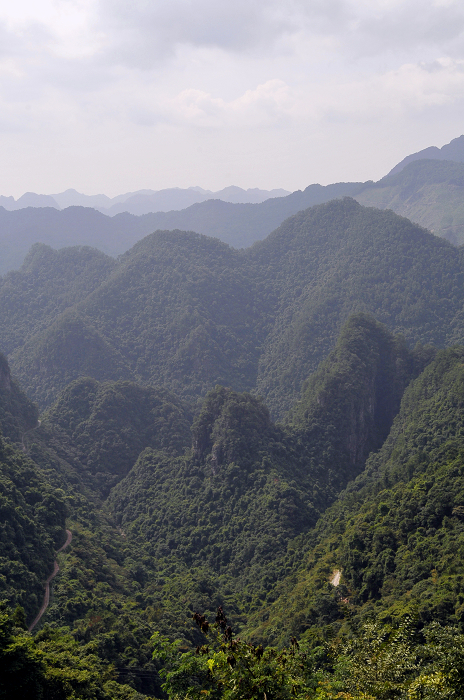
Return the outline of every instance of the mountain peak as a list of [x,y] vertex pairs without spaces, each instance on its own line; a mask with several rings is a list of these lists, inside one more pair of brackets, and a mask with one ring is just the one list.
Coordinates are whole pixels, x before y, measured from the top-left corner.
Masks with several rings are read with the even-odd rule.
[[418,152],[408,155],[389,172],[388,176],[401,171],[407,165],[411,162],[417,160],[429,159],[436,160],[447,160],[459,162],[464,162],[464,135],[461,135],[440,148],[433,146],[424,149]]

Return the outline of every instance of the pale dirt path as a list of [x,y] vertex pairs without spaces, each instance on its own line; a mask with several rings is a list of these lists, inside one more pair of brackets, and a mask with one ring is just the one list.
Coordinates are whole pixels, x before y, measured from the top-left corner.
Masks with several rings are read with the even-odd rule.
[[[30,633],[40,620],[47,608],[49,604],[50,594],[50,583],[59,571],[59,566],[57,561],[55,559],[54,564],[54,568],[52,573],[45,582],[45,589],[43,602],[38,614],[32,623],[28,628],[28,630]],[[70,530],[66,530],[67,538],[64,544],[58,549],[56,553],[58,553],[65,549],[72,541],[72,534]]]

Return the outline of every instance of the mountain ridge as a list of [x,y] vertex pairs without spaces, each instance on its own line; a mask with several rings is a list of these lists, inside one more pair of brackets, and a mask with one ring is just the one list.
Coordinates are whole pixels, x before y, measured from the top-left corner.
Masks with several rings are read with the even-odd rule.
[[[159,231],[140,241],[116,263],[89,249],[64,249],[58,253],[37,247],[35,266],[7,275],[0,284],[0,300],[7,311],[0,335],[1,345],[9,350],[12,367],[32,398],[43,406],[51,403],[66,384],[80,376],[93,375],[96,380],[129,380],[164,386],[193,404],[218,383],[240,391],[256,391],[264,397],[274,416],[283,416],[300,394],[302,384],[334,347],[339,331],[350,314],[363,311],[374,316],[394,333],[403,333],[408,344],[431,343],[440,346],[462,341],[464,335],[463,318],[462,251],[392,212],[365,208],[352,199],[338,200],[310,208],[290,218],[265,240],[240,252],[213,238],[180,231]],[[48,295],[55,289],[58,301],[67,277],[65,270],[75,261],[82,270],[57,308],[49,307]],[[30,310],[31,297],[42,300]]]

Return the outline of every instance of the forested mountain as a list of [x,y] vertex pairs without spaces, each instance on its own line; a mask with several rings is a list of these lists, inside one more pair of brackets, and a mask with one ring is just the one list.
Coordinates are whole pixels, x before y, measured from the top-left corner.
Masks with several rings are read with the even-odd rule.
[[190,427],[191,419],[187,410],[176,398],[163,389],[145,388],[129,382],[102,383],[90,378],[74,381],[67,386],[48,413],[44,427],[53,426],[54,438],[67,446],[67,450],[75,455],[83,470],[83,476],[92,490],[105,496],[113,485],[123,478],[144,448],[160,449],[174,455],[181,454],[190,444]]
[[[424,353],[411,353],[374,320],[360,314],[349,320],[333,353],[316,374],[312,388],[308,388],[290,426],[274,426],[264,405],[252,396],[219,387],[209,394],[193,424],[191,446],[188,450],[189,417],[181,405],[167,393],[122,382],[102,385],[91,379],[80,380],[67,387],[56,404],[43,416],[41,426],[29,434],[24,444],[31,458],[23,457],[48,484],[48,488],[66,495],[68,515],[74,533],[73,556],[66,558],[48,618],[71,622],[101,614],[108,602],[136,596],[140,610],[157,608],[155,619],[163,631],[170,631],[180,612],[177,596],[181,590],[190,590],[191,602],[212,606],[226,599],[238,622],[272,593],[284,567],[288,542],[315,524],[319,515],[353,476],[362,470],[369,448],[379,447],[393,418],[394,408],[410,378],[420,371]],[[121,528],[122,537],[112,533],[108,516],[94,514],[100,500],[116,482],[104,508]],[[331,428],[346,405],[362,417],[357,424],[350,420],[335,433]],[[392,399],[381,410],[376,405],[376,394],[387,380]],[[364,393],[352,388],[354,372],[365,387]],[[126,571],[132,571],[137,588],[123,578]],[[131,624],[135,631],[141,623],[135,611]],[[11,590],[12,601],[23,603],[23,599]],[[12,585],[11,576],[6,576],[7,586]]]
[[410,163],[417,160],[441,160],[459,162],[464,162],[464,136],[462,135],[453,140],[449,143],[440,148],[433,146],[407,156],[390,171],[389,176],[399,172]]
[[[464,210],[463,205],[464,183],[464,162],[453,162],[445,160],[419,160],[410,163],[403,169],[388,176],[356,195],[356,199],[364,205],[392,209],[395,213],[405,216],[428,229],[438,236],[443,237],[457,245],[464,245]],[[464,144],[464,137],[460,138]]]
[[246,253],[259,270],[273,279],[279,302],[275,323],[267,337],[261,358],[257,382],[258,390],[275,413],[288,408],[299,394],[302,383],[334,345],[342,325],[351,313],[362,311],[370,313],[394,332],[403,334],[409,344],[430,343],[441,346],[463,340],[461,312],[463,303],[463,260],[461,251],[392,213],[361,207],[354,200],[346,199],[310,209],[291,218],[263,242],[257,244]]
[[[72,190],[56,195],[64,210],[55,209],[46,196],[29,193],[21,198],[23,208],[10,212],[12,198],[4,198],[5,209],[0,198],[0,274],[19,268],[32,244],[40,243],[57,248],[72,246],[93,246],[110,256],[119,256],[144,237],[157,229],[192,231],[217,238],[236,248],[247,247],[264,238],[290,216],[309,207],[337,198],[351,196],[362,204],[391,209],[460,246],[464,241],[463,215],[461,210],[464,149],[464,135],[439,149],[433,147],[407,157],[380,181],[336,183],[325,186],[314,184],[285,196],[284,191],[269,191],[270,198],[263,201],[260,190],[248,190],[248,200],[240,188],[230,187],[218,192],[218,198],[209,198],[213,194],[195,187],[190,190],[141,191],[134,194],[133,207],[128,205],[131,193],[117,197],[109,217],[105,208],[112,200],[99,195],[87,198]],[[175,198],[185,192],[191,199],[182,205]]]
[[[264,241],[244,251],[235,251],[217,240],[186,232],[157,232],[140,241],[111,268],[106,258],[92,257],[88,251],[50,253],[44,269],[25,267],[16,276],[8,275],[0,286],[0,298],[5,287],[11,306],[11,324],[5,326],[3,344],[9,349],[13,369],[31,398],[43,406],[49,405],[69,382],[81,376],[92,376],[98,380],[130,380],[165,387],[193,403],[218,383],[240,391],[258,390],[275,416],[282,416],[299,395],[303,382],[334,347],[338,333],[350,314],[361,311],[369,313],[395,333],[402,333],[410,345],[420,342],[442,346],[463,340],[464,326],[462,311],[464,296],[462,251],[395,214],[363,207],[348,198],[315,207],[292,217]],[[61,281],[74,254],[88,270],[76,278],[75,297],[78,303],[56,302],[59,313],[51,314],[45,300],[55,272]],[[33,323],[28,323],[30,289],[44,300],[42,307],[36,308]],[[79,283],[87,275],[95,290],[83,296]]]
[[23,345],[27,338],[54,321],[61,312],[83,299],[103,282],[115,267],[115,261],[94,248],[79,247],[56,250],[42,244],[36,244],[30,250],[20,270],[8,273],[0,282],[0,301],[1,311],[0,346],[4,352],[9,353]]
[[0,516],[0,596],[22,605],[29,616],[35,615],[40,606],[44,582],[53,566],[54,549],[62,543],[66,511],[64,492],[53,488],[40,473],[35,464],[12,444],[23,446],[25,435],[38,426],[38,415],[36,407],[30,402],[12,378],[6,358],[0,354],[0,423],[2,433],[0,437]]
[[24,433],[36,427],[38,420],[38,412],[37,408],[25,395],[18,385],[11,377],[10,369],[6,357],[0,353],[0,398],[1,430],[3,435],[14,442],[19,443]]
[[0,206],[0,251],[1,255],[0,274],[20,266],[31,246],[38,242],[58,248],[68,246],[94,246],[108,255],[116,256],[122,254],[145,236],[158,229],[193,231],[217,238],[237,248],[246,247],[263,238],[278,226],[289,216],[312,205],[340,196],[353,195],[362,189],[362,183],[342,183],[323,187],[319,185],[311,185],[303,191],[297,191],[287,196],[267,200],[259,204],[240,204],[213,199],[193,205],[180,211],[150,213],[138,216],[126,212],[110,217],[94,209],[81,206],[73,206],[60,211],[53,208],[28,208],[9,212]]
[[[318,516],[350,480],[362,470],[369,451],[380,447],[388,432],[404,389],[423,363],[372,319],[361,315],[349,319],[334,351],[315,374],[313,384],[306,392],[290,426],[274,426],[265,406],[252,396],[219,387],[208,394],[192,428],[192,450],[177,461],[158,451],[145,450],[132,470],[113,490],[107,504],[129,539],[146,552],[148,562],[165,577],[164,570],[175,569],[189,579],[188,569],[202,570],[214,598],[228,597],[232,613],[246,615],[270,594],[281,575],[289,541],[315,524]],[[228,593],[220,590],[222,581],[227,581]]]
[[[1,341],[23,390],[12,376],[6,358],[0,359],[0,528],[0,590],[6,602],[0,609],[0,697],[80,699],[215,698],[334,700],[457,698],[464,682],[462,492],[464,421],[464,251],[392,212],[369,209],[346,197],[292,215],[265,240],[240,251],[198,233],[157,230],[115,261],[95,249],[34,247],[22,268],[0,280]],[[59,568],[45,614],[31,634],[26,631],[40,608],[43,585],[57,560]],[[72,542],[58,555],[67,528],[72,534]]]
[[[282,586],[282,598],[260,615],[263,622],[258,635],[274,640],[281,635],[321,632],[325,626],[335,628],[345,625],[347,618],[367,619],[373,615],[390,622],[407,614],[415,616],[422,625],[436,619],[442,623],[462,624],[464,542],[464,509],[462,482],[464,446],[464,349],[460,347],[441,352],[406,391],[388,439],[378,453],[371,455],[364,471],[326,512],[313,532],[300,545],[306,552],[302,566]],[[337,569],[342,575],[339,587],[327,583]]]

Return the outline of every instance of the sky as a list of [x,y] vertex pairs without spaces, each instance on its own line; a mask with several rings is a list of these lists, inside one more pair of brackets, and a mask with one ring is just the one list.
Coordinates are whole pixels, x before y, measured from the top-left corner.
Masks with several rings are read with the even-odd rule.
[[0,0],[0,194],[18,196],[27,191],[49,194],[73,188],[86,194],[104,193],[110,196],[140,189],[197,186],[216,191],[227,186],[302,189],[313,183],[378,180],[406,155],[432,145],[441,146],[464,132],[464,2],[458,0],[17,0]]

